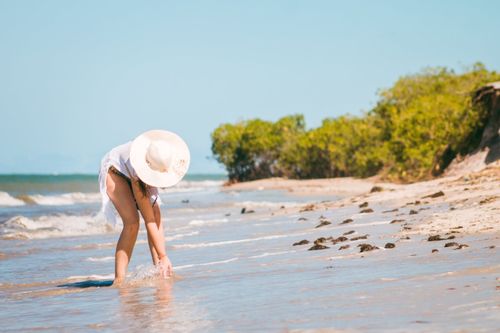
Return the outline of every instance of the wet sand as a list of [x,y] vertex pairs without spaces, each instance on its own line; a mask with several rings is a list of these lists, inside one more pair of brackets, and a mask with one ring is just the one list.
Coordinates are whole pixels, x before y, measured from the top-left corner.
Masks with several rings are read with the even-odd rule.
[[[494,332],[499,328],[500,246],[500,173],[498,168],[488,168],[481,171],[407,185],[383,183],[372,180],[337,179],[305,181],[265,180],[200,191],[165,195],[162,210],[166,225],[167,250],[174,266],[175,278],[162,282],[149,262],[146,235],[142,228],[134,253],[127,282],[121,287],[110,287],[113,275],[113,255],[117,232],[66,237],[58,237],[63,230],[53,231],[54,238],[2,240],[0,295],[0,320],[9,331],[49,331],[60,330],[83,331],[216,332],[225,331],[248,332],[459,332]],[[19,315],[30,320],[18,321]]]

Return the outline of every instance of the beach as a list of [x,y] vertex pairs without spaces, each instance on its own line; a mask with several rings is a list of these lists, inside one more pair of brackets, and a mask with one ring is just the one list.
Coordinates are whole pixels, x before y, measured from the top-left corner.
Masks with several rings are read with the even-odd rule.
[[199,179],[182,182],[178,187],[162,192],[162,214],[166,228],[167,252],[174,266],[175,276],[167,281],[160,280],[149,258],[145,229],[142,225],[129,270],[127,282],[122,288],[109,287],[113,279],[114,249],[120,228],[110,225],[99,216],[100,197],[93,186],[93,178],[77,181],[42,193],[35,181],[27,181],[26,190],[15,192],[16,186],[3,183],[0,213],[1,320],[4,331],[85,331],[218,332],[222,331],[307,332],[402,332],[495,332],[500,325],[499,307],[500,271],[500,166],[493,164],[487,167],[411,184],[392,184],[376,178],[360,179],[347,178],[304,180],[269,179],[224,186],[224,179]]

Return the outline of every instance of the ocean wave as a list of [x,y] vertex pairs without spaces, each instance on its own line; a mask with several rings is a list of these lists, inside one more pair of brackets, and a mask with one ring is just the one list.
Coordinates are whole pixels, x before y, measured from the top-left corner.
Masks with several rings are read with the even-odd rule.
[[105,257],[90,257],[85,259],[86,261],[95,262],[105,262],[112,261],[116,258],[113,256],[107,256]]
[[233,206],[249,208],[279,208],[283,207],[288,208],[296,207],[304,205],[304,203],[292,202],[283,202],[261,201],[242,201],[240,202],[235,202],[234,201]]
[[38,239],[60,237],[88,235],[106,233],[115,230],[110,224],[106,223],[101,216],[76,216],[61,214],[56,215],[42,216],[33,219],[23,216],[15,216],[8,220],[0,226],[0,234],[3,239]]
[[204,243],[184,244],[175,245],[172,247],[177,248],[200,248],[207,247],[222,246],[232,244],[234,244],[252,242],[265,240],[276,239],[280,238],[291,237],[291,235],[271,235],[269,236],[265,236],[253,238],[233,240],[213,242]]
[[29,195],[25,195],[18,197],[26,203],[30,204],[43,205],[53,206],[62,205],[72,205],[80,203],[93,203],[98,202],[102,199],[99,193],[88,193],[75,192],[71,193],[67,193],[56,195],[43,195],[39,194]]
[[221,219],[217,219],[199,220],[191,220],[188,225],[195,226],[204,226],[215,225],[223,223],[227,223],[229,221],[227,218],[223,218]]
[[234,257],[236,258],[232,258],[225,260],[217,261],[202,263],[196,264],[192,264],[177,266],[173,267],[174,271],[183,269],[188,268],[200,266],[208,266],[222,264],[229,263],[238,260],[238,258]]
[[177,234],[170,236],[166,236],[166,241],[171,241],[181,239],[185,237],[187,237],[197,235],[199,234],[199,231],[192,231],[194,232],[182,233]]
[[280,255],[285,254],[297,252],[294,250],[290,251],[286,251],[272,252],[265,252],[261,254],[248,257],[253,259],[260,258],[264,258],[264,257]]
[[164,194],[173,193],[191,192],[200,191],[211,189],[217,189],[221,187],[224,183],[224,181],[209,180],[197,181],[188,181],[184,180],[180,182],[175,186],[170,188],[162,189],[159,192]]
[[26,203],[22,200],[12,197],[9,193],[0,191],[0,206],[21,206],[25,204]]

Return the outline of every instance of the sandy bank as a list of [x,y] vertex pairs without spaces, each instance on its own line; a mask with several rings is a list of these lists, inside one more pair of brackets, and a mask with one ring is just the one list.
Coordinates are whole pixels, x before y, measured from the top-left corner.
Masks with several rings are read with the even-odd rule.
[[[406,235],[416,234],[429,235],[458,228],[462,234],[489,232],[497,234],[500,230],[500,165],[496,163],[479,171],[465,172],[458,175],[448,176],[427,181],[410,184],[397,184],[380,182],[375,178],[364,179],[346,178],[302,180],[292,180],[277,178],[273,178],[230,185],[224,188],[228,191],[263,190],[282,190],[299,195],[331,194],[333,196],[343,196],[342,200],[317,203],[310,209],[333,209],[337,207],[356,206],[365,202],[369,205],[376,205],[393,208],[394,217],[400,219],[403,214],[398,211],[412,207],[413,213],[405,218],[401,234]],[[289,214],[298,213],[287,210]]]

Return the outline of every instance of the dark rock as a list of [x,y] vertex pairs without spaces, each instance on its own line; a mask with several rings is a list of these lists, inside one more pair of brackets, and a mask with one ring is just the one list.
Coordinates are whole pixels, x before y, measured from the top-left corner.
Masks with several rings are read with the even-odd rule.
[[380,186],[373,186],[370,191],[370,193],[379,192],[383,191],[383,188]]
[[313,204],[309,204],[303,207],[302,208],[300,211],[301,212],[311,211],[315,210],[316,206]]
[[365,209],[364,209],[359,212],[361,213],[370,213],[374,212],[373,209],[369,208]]
[[341,246],[340,245],[339,250],[344,250],[349,248],[351,246],[348,244],[346,245]]
[[489,203],[494,201],[499,197],[495,196],[491,196],[491,197],[486,198],[480,201],[479,204],[481,205]]
[[432,249],[432,253],[436,253],[440,251],[437,249]]
[[307,240],[305,239],[303,240],[302,240],[298,242],[293,243],[293,246],[304,245],[311,243]]
[[412,209],[411,211],[410,209],[409,215],[413,215],[418,214],[418,211]]
[[341,236],[331,241],[335,244],[340,242],[344,242],[348,240],[348,238],[343,236]]
[[365,243],[361,244],[359,244],[358,247],[360,247],[360,252],[364,252],[371,251],[377,249],[378,249],[378,247]]
[[444,238],[443,238],[439,235],[431,235],[433,236],[429,236],[427,240],[428,241],[441,241],[446,239]]
[[317,238],[314,242],[314,244],[318,244],[323,243],[327,240],[326,239],[325,237],[319,237],[321,238]]
[[458,250],[466,247],[470,247],[466,244],[461,244],[455,249]]
[[354,237],[349,240],[354,241],[355,241],[363,239],[367,239],[369,235],[362,235],[364,236],[360,236]]
[[390,249],[395,248],[395,244],[393,243],[386,243],[384,247],[387,249]]
[[410,237],[408,236],[404,236],[399,239],[403,240],[410,240]]
[[248,214],[256,212],[253,210],[248,210],[244,207],[243,209],[242,207],[241,214]]
[[447,238],[448,239],[455,239],[455,237],[456,236],[452,235]]
[[464,227],[462,226],[456,226],[458,227],[449,228],[452,229],[461,229]]
[[301,217],[297,220],[300,221],[307,221],[308,219],[304,217]]
[[368,202],[364,202],[358,206],[360,207],[358,208],[363,208],[368,207]]
[[353,219],[349,219],[351,218],[347,219],[341,222],[340,224],[347,224],[353,222]]
[[408,226],[404,226],[403,229],[404,230],[411,230],[412,228]]
[[344,235],[349,235],[355,233],[355,230],[351,230],[349,231],[342,234]]
[[186,204],[189,203],[189,200],[187,199],[183,200],[180,202]]
[[443,191],[438,191],[438,192],[425,196],[421,197],[424,198],[435,198],[440,197],[445,195]]
[[391,221],[390,224],[393,224],[402,222],[406,221],[403,219],[395,219]]
[[319,228],[324,226],[332,224],[331,223],[331,222],[327,220],[323,220],[316,226],[315,227],[315,228]]
[[445,244],[444,247],[448,247],[459,246],[459,244],[455,242],[449,242]]
[[398,211],[398,208],[397,208],[390,210],[386,210],[381,213],[387,213],[394,212]]
[[327,249],[330,247],[320,244],[316,244],[307,250],[310,250],[308,251],[315,250],[320,250]]
[[285,206],[282,205],[280,208],[281,209],[285,209]]

